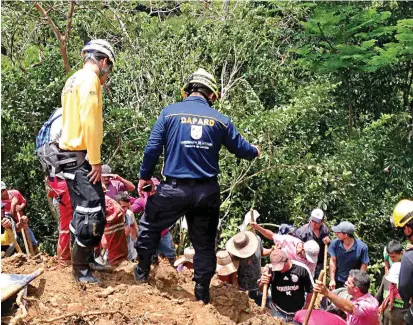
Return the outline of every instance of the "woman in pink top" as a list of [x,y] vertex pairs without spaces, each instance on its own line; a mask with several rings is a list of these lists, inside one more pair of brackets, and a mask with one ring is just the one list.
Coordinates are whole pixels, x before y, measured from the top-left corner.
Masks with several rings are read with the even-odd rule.
[[339,309],[347,313],[347,325],[379,325],[380,323],[378,313],[378,301],[370,294],[368,292],[370,284],[370,278],[367,272],[359,270],[351,270],[348,278],[345,284],[348,292],[353,297],[350,301],[340,297],[329,290],[327,288],[322,282],[318,281],[314,287],[314,291],[322,294],[339,308]]

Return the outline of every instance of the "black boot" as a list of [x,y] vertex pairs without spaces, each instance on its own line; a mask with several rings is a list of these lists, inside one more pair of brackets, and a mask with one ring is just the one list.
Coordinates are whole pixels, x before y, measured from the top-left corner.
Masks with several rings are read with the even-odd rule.
[[138,284],[147,282],[148,280],[152,258],[153,257],[149,256],[139,255],[138,258],[139,262],[134,268],[133,272],[134,278],[135,280]]
[[71,253],[72,267],[72,273],[75,280],[81,283],[94,284],[98,284],[100,281],[93,276],[89,267],[89,262],[92,256],[93,259],[93,247],[83,247],[79,245],[75,241],[73,244]]
[[210,301],[210,295],[209,290],[210,280],[208,281],[197,281],[195,285],[194,292],[196,300],[201,301],[202,301],[206,304],[208,304]]

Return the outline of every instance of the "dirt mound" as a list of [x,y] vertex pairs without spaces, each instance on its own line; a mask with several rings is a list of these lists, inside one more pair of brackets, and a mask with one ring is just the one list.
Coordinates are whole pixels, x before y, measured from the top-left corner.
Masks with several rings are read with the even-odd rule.
[[[132,273],[134,264],[127,262],[122,263],[113,273],[98,273],[94,274],[103,282],[100,286],[92,285],[80,285],[72,280],[70,268],[61,269],[57,267],[56,258],[42,254],[32,258],[28,258],[22,254],[2,259],[2,272],[7,273],[28,274],[41,267],[45,269],[45,273],[32,282],[28,287],[27,307],[28,315],[25,319],[25,324],[71,324],[81,325],[85,324],[108,325],[145,324],[171,324],[204,325],[227,324],[262,325],[266,324],[283,325],[283,321],[272,318],[268,313],[261,313],[258,308],[246,294],[216,279],[211,282],[211,304],[205,305],[196,301],[193,294],[192,271],[186,270],[179,274],[167,261],[163,261],[151,271],[149,284],[136,285]],[[7,311],[2,307],[2,324],[8,324],[18,309],[14,307]]]

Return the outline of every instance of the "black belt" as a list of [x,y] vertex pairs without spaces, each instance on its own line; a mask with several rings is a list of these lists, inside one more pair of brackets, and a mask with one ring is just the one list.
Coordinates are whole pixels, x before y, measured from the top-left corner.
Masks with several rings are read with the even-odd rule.
[[49,181],[53,182],[55,181],[59,182],[61,181],[65,181],[65,180],[56,176],[52,177],[53,176],[50,176],[48,177]]
[[205,178],[197,178],[199,179],[191,178],[181,178],[169,177],[167,176],[165,182],[169,184],[176,185],[192,185],[205,184],[213,182],[217,182],[217,177]]

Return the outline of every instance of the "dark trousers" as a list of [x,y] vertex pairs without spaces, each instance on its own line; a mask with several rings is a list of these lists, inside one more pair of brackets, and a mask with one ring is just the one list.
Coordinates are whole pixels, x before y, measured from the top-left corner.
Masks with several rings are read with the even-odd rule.
[[70,176],[66,176],[66,180],[73,209],[73,216],[69,226],[71,234],[71,258],[73,270],[78,277],[85,276],[90,272],[89,266],[89,262],[93,260],[93,247],[99,245],[103,234],[106,223],[105,212],[105,201],[103,189],[100,181],[93,185],[87,176],[91,169],[90,165],[86,160],[78,166],[69,167],[65,166],[63,171]]
[[188,231],[193,246],[195,250],[194,260],[194,281],[199,282],[206,282],[210,281],[215,272],[216,268],[215,240],[219,218],[220,198],[220,194],[219,185],[216,179],[201,180],[181,179],[167,179],[167,181],[162,183],[157,187],[157,191],[153,196],[149,197],[145,208],[145,212],[139,223],[139,232],[136,247],[139,257],[139,267],[145,272],[149,271],[152,256],[156,253],[159,245],[161,231],[171,226],[181,217],[185,215],[188,225]]

